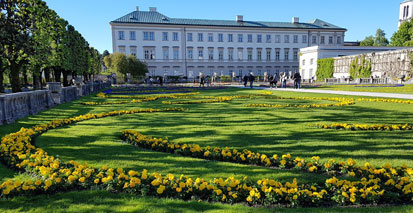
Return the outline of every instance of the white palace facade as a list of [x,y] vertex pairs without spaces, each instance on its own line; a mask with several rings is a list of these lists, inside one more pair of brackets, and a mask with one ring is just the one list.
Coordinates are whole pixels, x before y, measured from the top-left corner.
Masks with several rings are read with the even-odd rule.
[[147,63],[151,76],[180,76],[193,78],[201,72],[207,75],[218,75],[241,76],[251,72],[259,76],[265,73],[272,74],[276,72],[286,72],[293,73],[299,71],[299,48],[314,46],[343,46],[346,29],[339,27],[318,19],[308,23],[301,23],[298,18],[293,18],[291,22],[271,22],[245,21],[242,16],[236,16],[236,20],[213,20],[193,19],[171,18],[158,12],[155,7],[147,11],[139,11],[138,6],[136,10],[111,22],[113,52],[118,52],[135,55],[139,59]]

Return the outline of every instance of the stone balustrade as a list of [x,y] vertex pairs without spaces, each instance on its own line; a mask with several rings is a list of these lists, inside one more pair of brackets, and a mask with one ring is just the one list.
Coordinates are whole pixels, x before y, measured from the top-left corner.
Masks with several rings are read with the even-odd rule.
[[47,90],[42,90],[1,95],[0,96],[0,125],[13,123],[17,120],[27,116],[36,114],[41,111],[52,107],[56,105],[69,102],[77,99],[82,96],[88,95],[93,92],[97,92],[111,86],[111,82],[99,82],[67,87],[62,88],[61,84],[52,82],[53,83],[48,83]]

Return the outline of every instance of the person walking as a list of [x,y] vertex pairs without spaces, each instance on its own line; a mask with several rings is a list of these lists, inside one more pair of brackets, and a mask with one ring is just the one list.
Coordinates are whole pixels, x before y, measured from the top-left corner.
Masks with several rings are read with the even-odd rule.
[[270,88],[273,88],[274,84],[274,77],[271,75],[270,74],[269,80],[270,84]]
[[244,87],[247,87],[248,80],[248,76],[246,75],[244,75],[243,79],[244,83]]
[[284,88],[286,88],[287,77],[285,72],[283,72],[281,76],[281,81],[283,89]]
[[201,73],[200,80],[200,87],[205,87],[205,76],[202,74]]
[[253,88],[253,83],[255,79],[255,77],[251,71],[249,78],[250,82],[250,88]]
[[279,73],[275,73],[273,79],[274,77],[274,82],[275,88],[279,88],[277,86],[277,83],[280,79],[279,75],[277,74]]

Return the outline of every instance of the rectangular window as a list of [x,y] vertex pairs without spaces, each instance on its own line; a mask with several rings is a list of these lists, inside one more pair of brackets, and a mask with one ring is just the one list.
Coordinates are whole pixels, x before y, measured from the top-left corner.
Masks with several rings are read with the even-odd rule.
[[118,32],[119,38],[119,40],[125,40],[124,31],[120,31]]
[[233,48],[228,48],[228,59],[229,61],[233,61]]
[[299,49],[295,48],[293,50],[293,59],[294,61],[298,61],[298,50]]
[[192,48],[188,48],[188,59],[191,60],[193,59],[193,49]]
[[338,36],[337,39],[337,44],[341,44],[342,43],[342,39],[341,36]]
[[155,48],[144,48],[144,54],[145,60],[155,60]]
[[304,67],[305,63],[305,59],[302,60],[302,64]]
[[325,44],[325,36],[321,36],[320,43],[321,44]]
[[285,48],[284,51],[285,55],[284,56],[285,61],[289,61],[289,48]]
[[144,40],[153,41],[154,41],[154,32],[143,32],[144,36]]
[[214,58],[214,52],[213,48],[208,48],[208,59],[212,61]]
[[177,32],[173,32],[173,41],[178,41],[179,40],[178,37],[178,33]]
[[307,38],[308,40],[307,35],[302,35],[302,43],[308,43],[308,41]]
[[333,44],[333,36],[329,36],[329,44]]
[[223,42],[223,34],[221,33],[219,34],[218,35],[218,42]]
[[262,43],[262,35],[257,35],[257,43]]
[[198,33],[198,41],[201,42],[203,41],[203,33]]
[[266,59],[267,61],[271,61],[271,49],[266,49]]
[[228,34],[228,42],[233,42],[233,34]]
[[257,61],[261,61],[262,59],[262,49],[261,48],[257,48]]
[[198,48],[198,58],[199,60],[203,60],[203,48]]
[[285,35],[284,38],[284,43],[289,43],[289,35]]
[[174,46],[173,51],[173,59],[175,60],[179,60],[179,48],[175,48]]
[[238,42],[242,43],[243,41],[243,34],[238,34]]
[[164,47],[163,50],[163,59],[165,60],[169,60],[169,48],[168,47]]
[[136,57],[136,51],[137,53],[136,48],[136,46],[132,46],[131,45],[130,50],[131,55],[132,55]]
[[294,35],[293,38],[293,43],[298,43],[298,35]]
[[219,55],[219,60],[222,61],[224,60],[224,49],[223,48],[219,48],[218,52],[219,51],[218,57]]
[[213,42],[213,34],[212,33],[208,33],[208,42]]
[[266,35],[266,41],[267,43],[271,43],[271,35]]
[[247,35],[248,43],[252,43],[253,41],[253,35],[251,34],[249,34]]
[[187,41],[193,41],[193,34],[191,33],[187,33]]
[[126,46],[119,46],[118,49],[119,47],[119,52],[125,54],[125,50],[126,52],[125,47]]
[[248,50],[248,61],[252,61],[253,55],[253,50],[254,49],[250,48]]
[[314,59],[310,59],[310,65],[313,65],[314,61]]
[[280,49],[278,48],[276,49],[275,50],[275,59],[276,61],[280,61]]
[[163,32],[163,36],[161,37],[163,37],[163,41],[168,41],[168,32]]
[[136,40],[136,35],[135,31],[130,31],[130,40]]
[[317,44],[317,36],[312,36],[312,44]]
[[278,35],[275,35],[275,43],[279,43],[281,42],[280,39],[281,41],[280,37],[282,36]]
[[243,48],[238,48],[238,60],[241,61],[243,60]]

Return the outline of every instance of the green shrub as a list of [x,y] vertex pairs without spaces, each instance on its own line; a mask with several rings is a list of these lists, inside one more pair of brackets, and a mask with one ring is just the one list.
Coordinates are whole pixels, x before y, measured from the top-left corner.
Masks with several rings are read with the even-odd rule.
[[371,60],[367,60],[365,56],[361,56],[361,60],[359,62],[359,58],[358,56],[351,62],[349,71],[350,75],[353,79],[358,78],[369,78],[371,75],[371,68],[372,70]]

